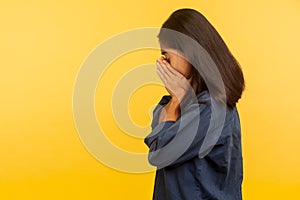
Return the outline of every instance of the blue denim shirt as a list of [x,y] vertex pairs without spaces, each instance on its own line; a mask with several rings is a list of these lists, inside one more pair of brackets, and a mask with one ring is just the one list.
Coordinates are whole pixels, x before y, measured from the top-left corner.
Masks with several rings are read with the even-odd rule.
[[[242,200],[242,195],[241,188],[243,177],[243,168],[241,144],[241,133],[239,115],[236,107],[232,109],[226,107],[226,115],[220,134],[212,148],[207,152],[201,155],[201,148],[206,134],[209,127],[212,111],[211,99],[208,91],[203,91],[197,97],[200,102],[209,102],[207,103],[198,103],[200,119],[196,121],[192,114],[195,105],[187,105],[192,109],[188,109],[176,122],[172,121],[166,121],[158,124],[158,117],[163,106],[168,103],[171,98],[170,96],[163,96],[159,103],[153,111],[152,132],[146,137],[144,141],[149,147],[149,162],[157,167],[153,197],[153,200]],[[172,153],[164,153],[159,151],[167,146],[176,150],[177,146],[173,141],[179,134],[184,138],[189,138],[191,134],[191,128],[196,124],[197,128],[192,142],[177,159],[160,166],[157,160],[162,159],[168,160]],[[151,152],[157,152],[156,156],[150,156]],[[186,124],[183,127],[179,124]]]

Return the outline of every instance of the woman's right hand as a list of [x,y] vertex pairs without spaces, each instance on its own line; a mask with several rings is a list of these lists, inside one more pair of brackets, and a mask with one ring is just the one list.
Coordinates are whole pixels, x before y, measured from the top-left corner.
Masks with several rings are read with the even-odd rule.
[[191,86],[192,78],[187,79],[180,73],[174,69],[172,67],[165,59],[161,58],[160,57],[157,61],[157,73],[168,91],[172,97],[173,102],[177,102],[176,101],[180,104],[182,101],[187,92],[190,88]]

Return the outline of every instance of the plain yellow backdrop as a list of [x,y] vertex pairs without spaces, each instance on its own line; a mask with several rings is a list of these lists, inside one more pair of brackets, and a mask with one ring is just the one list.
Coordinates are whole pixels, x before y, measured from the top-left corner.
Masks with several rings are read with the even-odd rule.
[[[266,200],[299,199],[300,179],[300,117],[300,86],[299,82],[300,66],[299,52],[300,42],[300,2],[296,0],[254,0],[250,1],[230,0],[225,1],[217,0],[203,1],[205,0],[141,1],[136,0],[120,1],[115,0],[107,1],[22,1],[0,1],[0,60],[1,64],[0,83],[0,200],[21,199],[151,199],[154,173],[133,174],[117,171],[105,166],[88,153],[79,138],[72,115],[72,98],[73,86],[78,72],[83,61],[96,46],[111,36],[127,30],[144,27],[159,27],[174,10],[185,7],[193,8],[202,12],[217,29],[241,65],[246,79],[246,89],[238,105],[241,121],[243,138],[244,171],[243,194],[245,200]],[[129,111],[136,124],[148,125],[151,119],[148,113],[151,106],[156,103],[165,92],[162,87],[149,86],[141,88],[134,93],[129,103]],[[112,85],[122,73],[134,66],[155,60],[160,52],[151,50],[126,55],[112,64],[120,67],[112,72],[113,81],[107,77],[100,83],[109,86],[101,90],[99,86],[95,98],[104,92],[110,95]],[[115,127],[109,107],[106,112],[96,113],[99,119],[107,120],[105,125],[111,141],[122,148],[136,152],[147,152],[142,139],[134,139],[125,135]],[[96,102],[96,108],[101,110],[101,106]],[[149,91],[153,98],[149,99]]]

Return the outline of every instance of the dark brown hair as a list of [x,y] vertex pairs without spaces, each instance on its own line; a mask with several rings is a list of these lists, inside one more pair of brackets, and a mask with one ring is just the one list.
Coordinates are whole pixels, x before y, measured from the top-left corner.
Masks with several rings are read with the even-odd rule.
[[[185,49],[177,49],[181,47],[174,47],[174,38],[172,39],[163,33],[163,28],[177,31],[188,36],[200,44],[206,51],[212,59],[215,64],[216,65],[224,84],[226,99],[226,104],[231,108],[235,107],[242,94],[245,87],[243,74],[239,64],[232,54],[219,34],[211,24],[202,14],[195,10],[187,8],[177,10],[171,14],[169,18],[163,23],[162,28],[158,36],[159,41],[169,46],[169,48],[173,48],[185,53]],[[196,92],[197,94],[204,90],[207,90],[207,84],[214,86],[215,83],[207,83],[209,79],[202,78],[198,71],[193,66],[194,75],[197,79],[197,87]],[[210,92],[211,96],[217,98],[218,94]],[[214,87],[218,89],[218,86]]]

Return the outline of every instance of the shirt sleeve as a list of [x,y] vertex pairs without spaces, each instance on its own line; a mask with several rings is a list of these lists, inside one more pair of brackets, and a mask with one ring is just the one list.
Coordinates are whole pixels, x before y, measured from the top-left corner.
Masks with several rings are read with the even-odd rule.
[[176,122],[172,121],[167,121],[158,123],[158,119],[160,112],[162,108],[162,105],[158,105],[155,109],[153,113],[152,130],[150,134],[146,137],[144,141],[149,148],[149,152],[148,157],[149,163],[160,168],[177,165],[187,161],[199,155],[200,148],[203,141],[205,137],[207,130],[209,126],[210,116],[210,106],[202,104],[193,104],[187,106],[182,114]]

